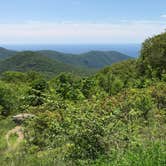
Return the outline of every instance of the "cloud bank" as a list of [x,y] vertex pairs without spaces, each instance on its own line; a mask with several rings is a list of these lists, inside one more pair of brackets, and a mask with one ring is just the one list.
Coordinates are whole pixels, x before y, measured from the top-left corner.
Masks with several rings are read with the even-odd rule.
[[79,43],[77,44],[86,43],[100,44],[111,43],[138,43],[143,42],[144,39],[153,35],[163,32],[166,27],[166,23],[161,21],[131,21],[123,20],[119,23],[85,23],[61,22],[57,23],[53,22],[41,22],[29,21],[24,23],[10,24],[6,24],[0,23],[0,44],[50,44],[48,43],[55,44],[74,44]]
[[164,15],[161,15],[161,18],[166,18],[166,14],[162,14]]

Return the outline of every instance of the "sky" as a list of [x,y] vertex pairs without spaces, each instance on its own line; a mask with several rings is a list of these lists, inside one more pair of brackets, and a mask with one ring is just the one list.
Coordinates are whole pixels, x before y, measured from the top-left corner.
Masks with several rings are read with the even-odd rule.
[[147,38],[165,31],[166,27],[166,0],[0,0],[0,44],[96,44],[141,43]]

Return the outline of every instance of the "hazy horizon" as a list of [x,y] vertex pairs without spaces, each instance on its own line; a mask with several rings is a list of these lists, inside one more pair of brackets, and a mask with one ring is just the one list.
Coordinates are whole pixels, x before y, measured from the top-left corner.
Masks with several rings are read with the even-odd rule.
[[8,45],[0,45],[0,46],[5,48],[8,49],[19,51],[30,50],[34,51],[43,50],[50,50],[57,51],[65,53],[79,54],[91,51],[117,51],[132,57],[136,57],[140,54],[139,53],[141,46],[141,44],[14,44],[10,45],[10,44]]
[[155,1],[147,0],[134,1],[130,0],[123,1],[119,0],[105,0],[101,1],[93,0],[49,0],[45,1],[37,0],[30,0],[26,1],[18,0],[12,1],[7,0],[1,1],[0,10],[0,45],[5,44],[15,44],[20,43],[27,44],[31,43],[36,44],[55,43],[64,44],[68,43],[69,44],[76,43],[80,44],[84,43],[89,44],[105,44],[114,43],[118,44],[123,43],[142,43],[147,38],[155,35],[164,31],[166,26],[166,11],[165,9],[166,1],[162,0]]

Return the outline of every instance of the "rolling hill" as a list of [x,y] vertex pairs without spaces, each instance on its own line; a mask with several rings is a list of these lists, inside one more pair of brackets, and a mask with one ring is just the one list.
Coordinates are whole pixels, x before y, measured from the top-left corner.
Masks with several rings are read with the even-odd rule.
[[2,47],[0,47],[0,59],[4,59],[12,56],[16,54],[18,52],[15,51],[6,49]]
[[102,68],[106,66],[110,66],[111,64],[125,60],[132,58],[128,56],[119,52],[115,51],[91,51],[86,53],[75,55],[77,54],[66,54],[55,51],[44,50],[42,51],[37,51],[40,53],[52,59],[54,59],[64,63],[73,65],[78,66],[80,66],[88,68],[98,69]]
[[34,71],[41,72],[47,74],[53,75],[58,74],[61,72],[72,72],[76,74],[87,74],[92,71],[86,69],[77,67],[67,64],[65,64],[49,58],[39,53],[30,51],[23,51],[25,52],[20,52],[13,56],[4,60],[0,61],[0,73],[4,72],[5,71],[20,71],[24,72],[32,70]]
[[[131,57],[116,51],[91,51],[86,53],[80,54],[71,54],[63,53],[55,51],[49,50],[43,50],[39,51],[36,51],[36,53],[41,54],[44,56],[49,58],[60,62],[63,63],[76,66],[92,69],[100,69],[106,66],[109,66],[113,64],[114,63],[129,59],[131,58]],[[2,60],[13,56],[19,53],[19,52],[14,51],[10,50],[0,47],[0,59]]]

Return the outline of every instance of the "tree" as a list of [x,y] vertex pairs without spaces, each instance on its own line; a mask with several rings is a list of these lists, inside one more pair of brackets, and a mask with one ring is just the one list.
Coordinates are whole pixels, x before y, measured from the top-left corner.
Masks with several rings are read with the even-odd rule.
[[1,114],[5,116],[9,115],[11,112],[14,106],[14,101],[12,101],[16,98],[13,96],[12,90],[8,87],[4,85],[6,84],[0,84],[0,112],[1,110],[0,114]]
[[28,96],[26,100],[27,100],[29,105],[35,106],[42,105],[44,102],[45,97],[45,93],[48,88],[48,86],[47,82],[43,79],[38,79],[40,80],[35,80],[32,84],[32,86],[30,90],[28,92]]
[[82,80],[80,78],[69,73],[61,73],[60,75],[56,77],[55,84],[54,82],[56,93],[58,93],[63,99],[67,99],[75,101],[75,100],[79,100],[84,98],[84,96],[81,91],[82,87]]
[[146,40],[145,41],[142,46],[140,59],[139,59],[138,63],[140,74],[145,74],[150,77],[153,77],[155,72],[155,76],[161,79],[163,73],[164,74],[166,71],[166,33],[162,33],[162,34],[155,36]]
[[7,71],[3,73],[2,76],[2,80],[9,82],[25,82],[26,80],[26,74],[21,72],[13,71]]

